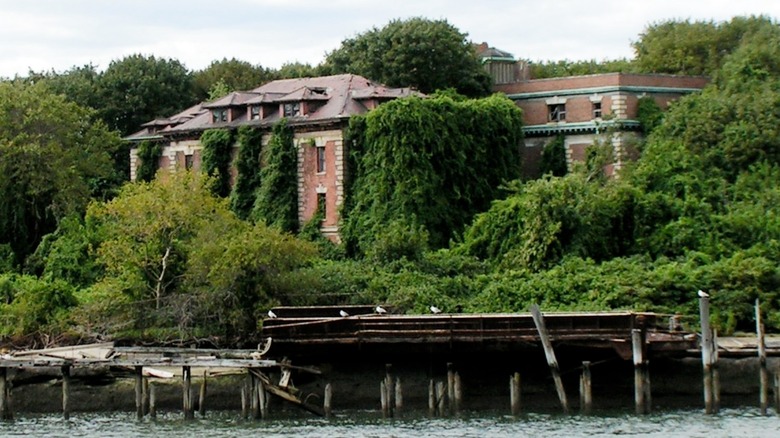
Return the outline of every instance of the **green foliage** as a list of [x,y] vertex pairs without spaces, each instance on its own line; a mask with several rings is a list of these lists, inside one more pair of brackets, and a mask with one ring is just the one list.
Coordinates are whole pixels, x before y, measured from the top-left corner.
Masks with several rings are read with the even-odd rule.
[[275,72],[276,76],[280,79],[302,78],[307,77],[315,77],[320,75],[320,72],[318,68],[306,63],[295,62],[283,64],[277,72]]
[[286,119],[282,119],[273,128],[272,135],[264,151],[263,163],[265,164],[261,171],[260,179],[261,183],[257,196],[252,215],[256,221],[263,221],[270,226],[280,230],[293,233],[297,232],[299,226],[298,221],[297,152],[293,139],[293,130],[288,125]]
[[430,20],[423,18],[411,18],[406,20],[392,20],[381,29],[374,28],[342,42],[342,46],[328,54],[322,70],[330,74],[345,73],[357,74],[393,87],[413,87],[424,93],[431,93],[439,89],[454,88],[460,93],[469,96],[484,96],[490,92],[491,80],[478,61],[472,45],[461,32],[445,20]]
[[656,23],[647,27],[638,40],[632,44],[635,52],[634,62],[638,71],[646,73],[661,73],[695,75],[714,75],[723,64],[724,60],[754,34],[770,29],[775,33],[778,29],[773,20],[765,16],[735,17],[731,21],[718,23],[710,21],[681,21],[673,20]]
[[138,130],[141,124],[158,117],[167,117],[178,112],[194,103],[191,74],[179,61],[135,54],[111,62],[100,78],[100,105],[98,109],[99,116],[113,129],[117,129],[122,135],[128,135]]
[[90,111],[51,93],[44,84],[26,85],[20,82],[2,82],[0,89],[0,244],[10,244],[19,264],[33,251],[43,237],[55,229],[59,220],[71,213],[83,211],[91,196],[104,197],[112,190],[114,178],[110,154],[119,142],[117,136],[106,129],[105,125],[92,119]]
[[386,226],[386,228],[376,237],[372,245],[367,252],[368,258],[380,263],[388,263],[396,260],[405,259],[411,261],[417,261],[421,259],[424,252],[427,248],[429,236],[426,230],[421,226],[400,219],[396,219]]
[[521,137],[521,112],[513,103],[504,97],[496,95],[485,99],[457,101],[445,95],[424,99],[414,97],[385,103],[365,117],[365,128],[356,124],[350,137],[350,145],[360,145],[353,153],[359,153],[350,210],[346,216],[343,234],[345,241],[355,245],[365,253],[391,222],[402,220],[410,230],[424,230],[429,234],[431,248],[444,247],[477,212],[484,210],[497,195],[502,182],[517,178],[520,166],[519,145]]
[[610,73],[629,73],[632,69],[632,62],[626,59],[619,59],[617,60],[604,60],[599,62],[595,60],[579,61],[561,60],[563,61],[554,61],[550,60],[541,62],[535,62],[530,64],[530,77],[533,79],[539,79],[586,75]]
[[262,131],[248,126],[243,126],[238,129],[237,144],[239,149],[236,164],[237,175],[235,184],[230,196],[231,209],[240,219],[247,219],[250,215],[256,199],[256,193],[261,184],[261,165],[260,158],[262,150]]
[[566,159],[565,144],[565,137],[559,134],[556,138],[545,144],[542,154],[540,168],[542,174],[550,174],[553,176],[565,176],[568,171],[568,167]]
[[202,166],[205,173],[212,178],[212,192],[215,196],[224,197],[228,196],[231,190],[230,181],[231,176],[230,171],[230,167],[232,158],[233,140],[233,135],[232,131],[225,129],[210,129],[203,132],[201,136],[200,141],[203,147],[202,156]]
[[137,155],[141,162],[136,171],[136,181],[150,182],[155,176],[159,167],[159,160],[162,155],[162,146],[158,143],[146,140],[144,140],[137,146]]
[[[257,87],[270,80],[274,79],[272,72],[259,65],[255,66],[248,62],[233,58],[229,59],[225,59],[212,61],[209,66],[192,74],[194,95],[199,100],[218,98],[228,94],[233,91],[249,90]],[[219,87],[219,92],[211,93]]]
[[643,134],[648,135],[658,126],[660,125],[663,120],[664,115],[663,111],[653,98],[648,96],[638,98],[637,107],[637,119],[639,122]]
[[59,335],[62,329],[62,325],[67,310],[76,304],[72,286],[61,280],[40,280],[32,276],[12,274],[2,274],[0,278],[0,295],[3,299],[0,303],[0,314],[4,315],[0,323],[0,336],[17,338],[30,335],[50,334]]

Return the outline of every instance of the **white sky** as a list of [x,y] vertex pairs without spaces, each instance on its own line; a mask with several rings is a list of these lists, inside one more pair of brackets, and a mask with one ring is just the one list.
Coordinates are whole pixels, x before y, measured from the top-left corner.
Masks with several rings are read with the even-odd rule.
[[632,58],[631,45],[649,24],[670,19],[683,19],[723,21],[739,15],[767,15],[776,20],[780,17],[780,1],[774,0],[533,0],[377,0],[233,0],[229,1],[179,0],[0,0],[0,77],[26,75],[29,69],[65,71],[71,67],[92,63],[102,70],[113,60],[138,53],[176,59],[192,70],[202,69],[215,59],[234,58],[276,69],[286,62],[299,61],[316,65],[343,40],[374,27],[382,28],[391,19],[421,16],[431,19],[446,19],[475,42],[485,41],[520,58],[532,60],[574,60]]

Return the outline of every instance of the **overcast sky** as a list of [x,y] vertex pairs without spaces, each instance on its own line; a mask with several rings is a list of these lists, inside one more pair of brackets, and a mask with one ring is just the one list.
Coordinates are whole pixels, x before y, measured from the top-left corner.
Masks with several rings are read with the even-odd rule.
[[228,1],[178,0],[0,0],[0,77],[26,75],[29,69],[61,71],[91,63],[103,70],[114,60],[138,53],[176,59],[192,70],[203,69],[213,60],[235,58],[275,69],[287,62],[320,63],[327,52],[337,48],[343,40],[374,27],[380,28],[393,19],[419,16],[431,19],[446,19],[475,42],[485,41],[520,58],[534,61],[632,58],[631,45],[650,23],[671,19],[683,19],[723,21],[738,15],[767,15],[776,20],[780,17],[780,0],[608,0],[586,1],[564,0],[378,0],[232,0]]

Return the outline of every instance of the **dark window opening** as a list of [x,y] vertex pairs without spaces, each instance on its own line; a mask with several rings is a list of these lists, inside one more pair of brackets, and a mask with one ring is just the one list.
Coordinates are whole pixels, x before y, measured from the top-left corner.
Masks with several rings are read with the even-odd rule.
[[326,164],[325,145],[321,146],[316,146],[316,154],[317,164],[316,169],[317,173],[322,173],[326,171]]
[[318,193],[317,196],[317,213],[321,216],[322,220],[323,222],[327,216],[326,197],[326,193]]
[[283,113],[284,117],[294,117],[300,115],[300,105],[299,101],[294,103],[287,103],[283,104]]
[[554,122],[560,122],[566,120],[566,115],[565,104],[555,104],[553,105],[548,105],[549,115],[549,121]]
[[213,110],[212,113],[212,120],[214,123],[221,122],[226,122],[227,120],[227,109],[220,109],[218,110]]
[[187,154],[189,155],[185,155],[185,169],[190,170],[193,168],[193,155],[191,154]]
[[594,102],[593,105],[593,117],[596,118],[601,118],[602,116],[602,107],[601,102]]
[[249,118],[253,120],[260,119],[260,106],[251,106],[250,111],[251,113]]

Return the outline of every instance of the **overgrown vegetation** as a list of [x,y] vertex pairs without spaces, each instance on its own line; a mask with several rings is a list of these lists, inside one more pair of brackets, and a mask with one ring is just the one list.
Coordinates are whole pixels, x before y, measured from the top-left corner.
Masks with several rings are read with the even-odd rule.
[[273,126],[271,137],[263,153],[263,160],[264,165],[260,173],[260,184],[252,214],[254,220],[264,222],[270,226],[289,233],[296,233],[299,227],[298,218],[298,187],[297,164],[297,152],[294,142],[293,133],[285,118]]
[[204,173],[212,177],[212,192],[215,196],[224,197],[229,196],[231,189],[230,178],[231,180],[230,168],[232,159],[233,139],[233,132],[227,129],[208,129],[201,135],[200,142],[203,146],[202,155],[202,166]]
[[140,162],[136,169],[136,180],[147,182],[151,181],[154,177],[159,167],[159,160],[162,154],[162,146],[158,143],[146,140],[139,143],[137,150],[137,156]]
[[262,131],[256,128],[241,126],[238,131],[237,142],[239,150],[236,165],[237,177],[231,195],[231,210],[241,219],[249,218],[256,200],[256,193],[261,184],[261,173]]

